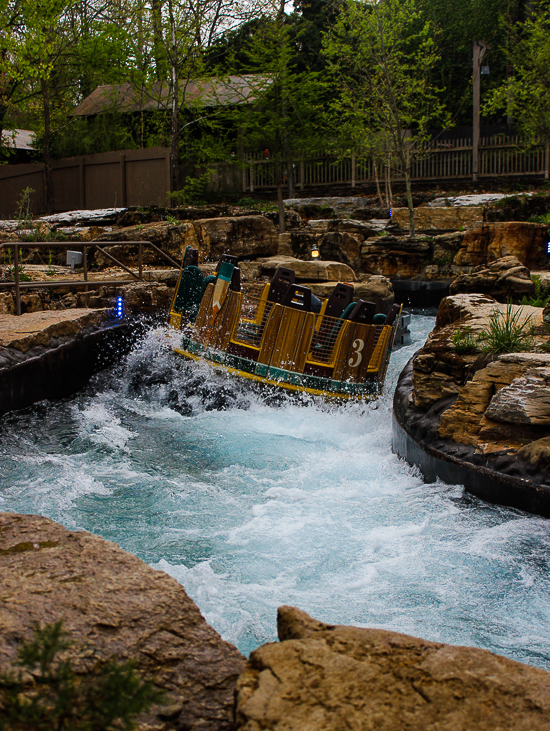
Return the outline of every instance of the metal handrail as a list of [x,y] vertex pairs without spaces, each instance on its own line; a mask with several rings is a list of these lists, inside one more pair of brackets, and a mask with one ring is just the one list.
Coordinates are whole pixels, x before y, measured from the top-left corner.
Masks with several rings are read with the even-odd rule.
[[[119,261],[107,251],[101,252],[138,281],[143,281],[143,245],[150,247],[157,252],[176,268],[180,268],[181,264],[176,261],[154,244],[147,241],[131,241],[119,242],[107,241],[84,243],[80,241],[50,242],[45,241],[35,242],[9,241],[0,244],[0,250],[6,247],[14,247],[14,282],[0,283],[0,289],[15,287],[16,315],[21,315],[20,288],[31,288],[35,289],[84,285],[86,292],[89,286],[114,285],[127,284],[135,280],[100,280],[92,281],[88,280],[87,255],[88,246],[100,250],[105,247],[112,246],[138,246],[138,275]],[[81,247],[83,251],[83,280],[73,280],[42,282],[19,283],[19,247],[36,248],[48,248],[67,247],[76,248]]]

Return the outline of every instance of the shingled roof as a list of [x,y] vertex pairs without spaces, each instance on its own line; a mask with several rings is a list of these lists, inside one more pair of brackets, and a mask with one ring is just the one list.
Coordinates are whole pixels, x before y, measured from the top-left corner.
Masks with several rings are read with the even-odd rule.
[[[214,77],[180,82],[180,99],[186,107],[208,107],[250,104],[264,92],[273,81],[269,76],[251,74],[221,78]],[[156,82],[147,89],[140,89],[131,84],[105,85],[100,86],[80,103],[72,113],[76,116],[89,116],[111,111],[126,112],[156,111],[165,109],[170,104],[170,90],[167,82]]]

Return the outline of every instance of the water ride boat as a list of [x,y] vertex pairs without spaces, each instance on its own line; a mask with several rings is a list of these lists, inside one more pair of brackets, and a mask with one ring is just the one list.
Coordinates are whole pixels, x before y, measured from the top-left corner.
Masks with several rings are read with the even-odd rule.
[[329,298],[323,301],[315,297],[309,288],[295,283],[294,270],[280,267],[271,280],[258,291],[242,286],[238,258],[228,255],[222,255],[214,273],[205,276],[198,266],[198,251],[187,246],[170,312],[169,325],[181,333],[181,339],[173,350],[187,359],[204,361],[239,377],[275,387],[332,399],[372,400],[380,396],[401,312],[400,305],[393,305],[388,314],[376,313],[376,304],[361,300],[353,302],[354,287],[347,283],[338,283]]

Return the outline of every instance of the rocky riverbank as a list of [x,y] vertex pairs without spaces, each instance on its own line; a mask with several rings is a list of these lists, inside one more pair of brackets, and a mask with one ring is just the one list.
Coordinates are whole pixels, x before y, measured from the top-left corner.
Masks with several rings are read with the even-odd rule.
[[[163,699],[138,718],[138,731],[302,731],[307,728],[323,731],[345,728],[424,731],[431,728],[447,731],[476,728],[482,731],[550,728],[550,673],[474,648],[449,646],[383,630],[327,625],[290,606],[278,609],[278,641],[260,646],[247,660],[208,625],[181,585],[161,571],[156,571],[112,543],[85,532],[69,531],[47,518],[0,513],[0,601],[4,609],[0,616],[0,676],[13,667],[21,641],[31,639],[35,625],[45,626],[61,620],[73,644],[64,653],[82,680],[95,674],[113,655],[119,661],[131,660],[139,674],[165,693]],[[36,691],[36,681],[28,674],[24,679],[27,693]],[[0,696],[5,687],[0,680]]]
[[[474,468],[488,470],[484,478],[502,479],[502,489],[481,495],[487,499],[550,516],[550,390],[550,356],[544,308],[503,304],[484,294],[461,294],[447,297],[441,302],[434,329],[403,374],[395,394],[394,409],[398,423],[418,446],[437,459]],[[517,331],[517,345],[506,349],[520,352],[495,352],[503,344],[490,336],[505,335],[493,332],[495,325]],[[407,447],[398,435],[396,441],[398,453],[406,456]],[[519,488],[516,497],[506,495],[505,483]],[[463,471],[453,479],[451,470],[444,479],[463,483]],[[483,488],[482,477],[472,486],[477,495]],[[422,463],[422,452],[411,462]],[[424,470],[433,473],[427,460]]]

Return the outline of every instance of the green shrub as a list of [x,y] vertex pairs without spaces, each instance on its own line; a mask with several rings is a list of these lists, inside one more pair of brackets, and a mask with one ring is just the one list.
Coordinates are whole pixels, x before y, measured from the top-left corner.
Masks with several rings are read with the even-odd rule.
[[478,334],[478,339],[482,344],[482,348],[485,352],[500,353],[519,352],[529,350],[533,345],[534,329],[532,325],[532,318],[530,314],[522,323],[520,320],[523,310],[518,308],[514,313],[513,305],[509,302],[505,314],[495,309],[491,315],[488,329]]
[[537,307],[545,307],[550,297],[550,285],[543,286],[541,280],[540,276],[534,275],[530,279],[534,282],[535,288],[535,295],[531,297],[524,296],[519,304],[526,305]]
[[478,350],[478,341],[476,336],[470,327],[466,327],[455,331],[451,337],[451,340],[457,353],[462,355],[474,353]]
[[[135,728],[134,717],[162,699],[162,694],[154,688],[153,683],[141,679],[131,662],[118,662],[112,659],[101,665],[93,655],[86,656],[88,674],[75,674],[71,660],[60,657],[73,643],[67,640],[67,634],[62,628],[62,621],[35,629],[33,639],[20,645],[16,663],[16,671],[0,676],[0,731],[105,731]],[[34,682],[29,684],[30,675]]]

